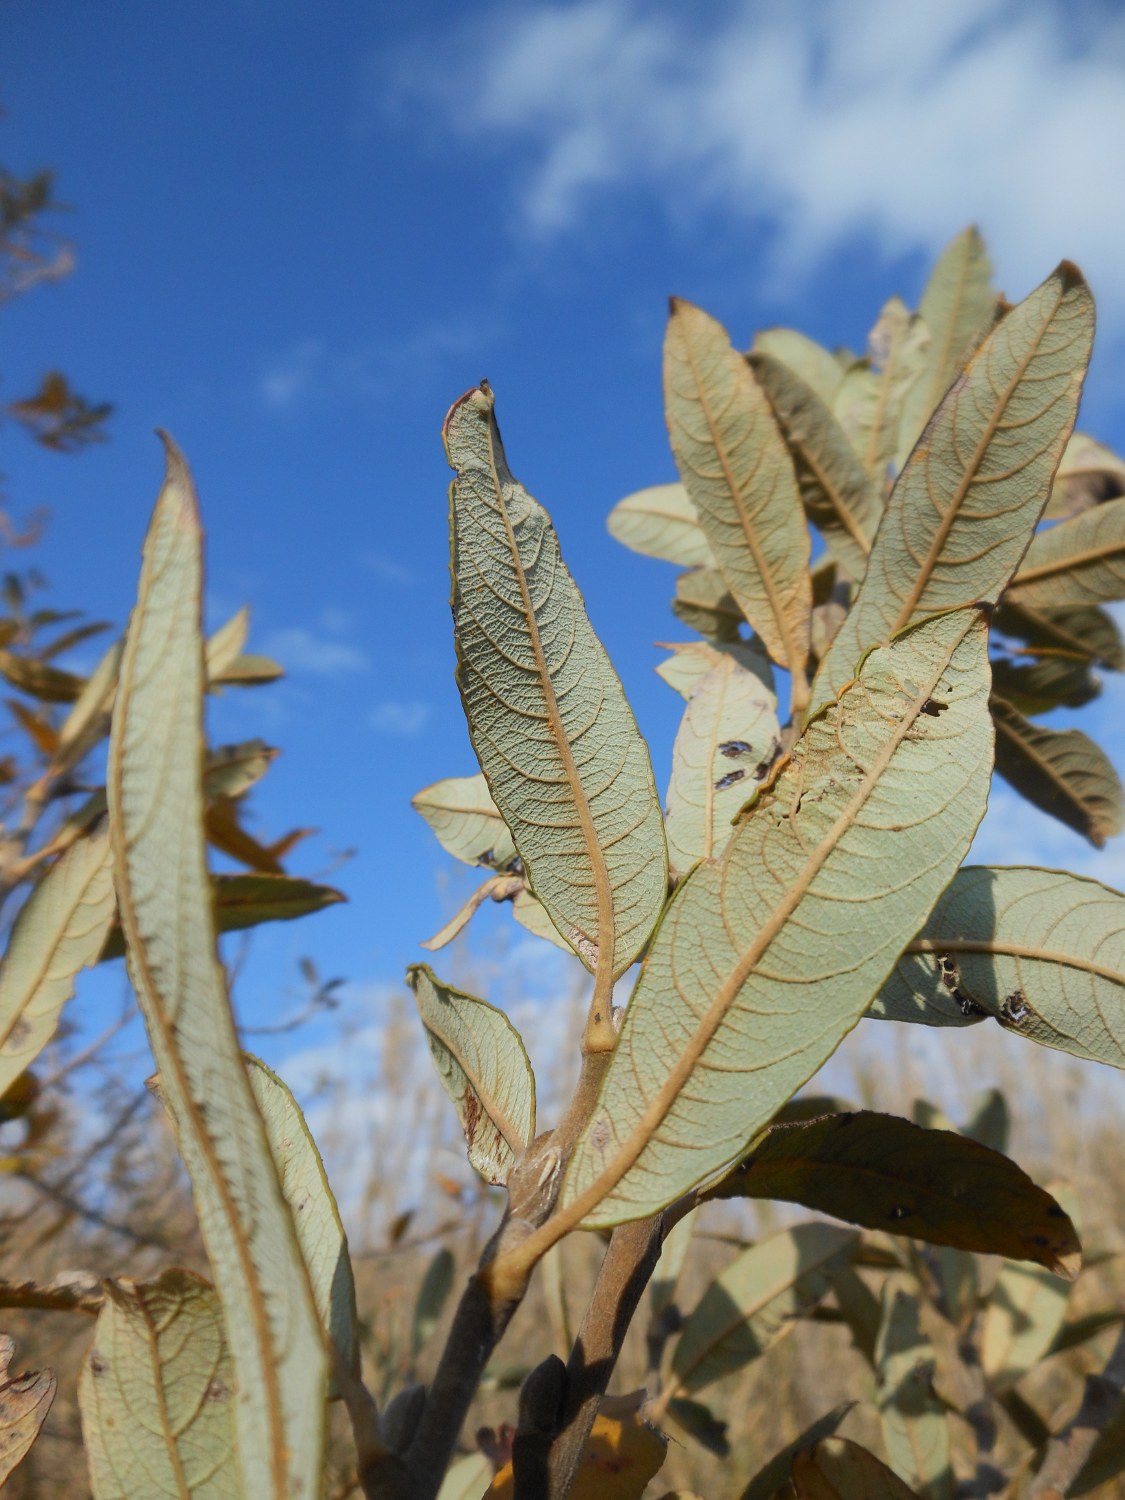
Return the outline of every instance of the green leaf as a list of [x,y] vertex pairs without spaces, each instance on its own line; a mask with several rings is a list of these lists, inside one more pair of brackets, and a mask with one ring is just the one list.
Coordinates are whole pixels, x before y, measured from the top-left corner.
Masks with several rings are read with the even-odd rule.
[[137,1500],[143,1496],[175,1496],[193,1500],[239,1500],[254,1492],[251,1479],[245,1487],[239,1482],[232,1403],[237,1402],[234,1373],[217,1293],[205,1280],[186,1270],[167,1270],[155,1282],[106,1281],[106,1299],[96,1322],[93,1347],[82,1366],[78,1395],[94,1500]]
[[[980,1333],[980,1353],[981,1363],[992,1387],[998,1390],[1014,1384],[1025,1374],[1037,1367],[1051,1348],[1063,1323],[1070,1289],[1066,1282],[1045,1270],[1025,1265],[1005,1265],[1001,1269],[989,1298]],[[1071,1218],[1077,1223],[1079,1205],[1075,1194],[1064,1184],[1055,1187],[1055,1191]]]
[[956,377],[972,345],[996,314],[996,298],[991,285],[992,268],[982,239],[976,227],[968,227],[949,244],[938,261],[923,294],[918,313],[930,334],[923,367],[904,404],[898,444],[898,467],[902,465],[930,417]]
[[951,1466],[949,1429],[944,1407],[934,1393],[932,1383],[935,1364],[931,1345],[919,1327],[919,1304],[915,1298],[888,1280],[883,1291],[883,1313],[876,1353],[878,1385],[877,1401],[888,1458],[896,1473],[914,1486],[923,1500],[953,1500],[954,1478]]
[[696,509],[681,483],[669,483],[643,489],[622,499],[610,513],[607,524],[610,532],[620,543],[641,554],[678,564],[683,567],[714,566],[714,558],[700,525]]
[[664,349],[664,381],[666,413],[673,452],[683,480],[726,585],[774,660],[800,676],[807,661],[812,596],[808,572],[809,540],[792,463],[769,404],[745,360],[731,346],[723,326],[697,307],[673,298]]
[[473,1452],[455,1461],[447,1471],[436,1500],[482,1500],[488,1490],[493,1474],[492,1465],[485,1455]]
[[866,650],[928,614],[977,602],[996,602],[1025,550],[1046,500],[1053,471],[1072,426],[1093,332],[1093,302],[1077,269],[1065,262],[981,343],[948,393],[894,486],[856,601],[817,674],[812,711],[835,695],[854,673]]
[[903,406],[911,390],[924,371],[931,333],[920,315],[912,315],[898,296],[888,300],[869,336],[867,361],[859,361],[847,372],[834,400],[833,410],[864,471],[873,480],[880,507],[889,469],[896,457]]
[[1080,1248],[1071,1224],[1056,1202],[1007,1157],[951,1131],[924,1129],[903,1118],[871,1111],[859,1111],[770,1128],[736,1168],[702,1193],[703,1198],[781,1199],[864,1227],[971,1251],[1031,1260],[1069,1277],[1077,1273]]
[[1119,456],[1087,434],[1075,432],[1068,443],[1058,468],[1045,514],[1047,519],[1060,519],[1075,515],[1125,494],[1125,462]]
[[510,475],[500,440],[490,391],[482,387],[459,399],[446,418],[444,434],[449,461],[457,476],[451,487],[453,605],[458,653],[458,680],[473,743],[498,808],[514,839],[536,896],[608,993],[608,983],[630,965],[648,938],[666,898],[667,870],[663,823],[648,753],[614,670],[586,615],[581,597],[561,559],[556,534],[546,513]]
[[466,993],[441,983],[425,965],[410,967],[408,977],[442,1086],[454,1105],[465,1134],[470,1162],[487,1183],[505,1184],[516,1155],[529,1144],[535,1133],[535,1081],[520,1035],[502,1011]]
[[918,1500],[916,1493],[869,1451],[855,1442],[838,1438],[820,1442],[811,1453],[797,1453],[792,1464],[792,1500]]
[[[355,1288],[345,1232],[318,1148],[301,1111],[287,1085],[260,1060],[247,1054],[244,1059],[254,1097],[262,1118],[283,1195],[290,1209],[321,1325],[327,1333],[339,1367],[359,1377],[359,1356]],[[330,1399],[340,1394],[333,1381],[329,1388]]]
[[72,764],[108,730],[108,717],[114,696],[124,641],[120,638],[108,649],[83,687],[59,731],[59,749],[68,753],[68,760]]
[[828,1224],[808,1223],[785,1230],[742,1252],[710,1285],[685,1323],[673,1355],[671,1391],[695,1393],[757,1358],[794,1327],[796,1321],[828,1292],[835,1271],[850,1261],[858,1236]]
[[75,843],[43,876],[21,909],[13,927],[0,973],[0,1095],[4,1094],[18,1076],[29,1067],[54,1035],[61,1010],[73,993],[77,973],[96,962],[113,919],[115,904],[108,832],[103,831]]
[[415,1304],[412,1321],[411,1350],[415,1360],[436,1329],[452,1289],[455,1270],[454,1257],[448,1248],[442,1247],[435,1254],[427,1266]]
[[278,751],[258,738],[243,742],[215,747],[208,751],[205,774],[205,791],[208,797],[221,796],[233,798],[241,796],[262,778],[278,755]]
[[544,939],[563,951],[572,954],[577,950],[562,937],[546,910],[524,883],[512,900],[512,914],[516,921],[533,935]]
[[1006,592],[993,617],[994,632],[1023,641],[1031,650],[1041,652],[1061,652],[1116,671],[1125,671],[1125,645],[1113,616],[1103,609],[1085,607],[1055,610],[1035,610],[1009,602]]
[[327,1354],[304,1262],[241,1055],[223,974],[218,962],[204,839],[202,701],[205,684],[201,627],[201,536],[195,495],[185,461],[166,438],[168,469],[146,541],[138,598],[130,624],[115,705],[107,782],[115,875],[130,967],[179,1148],[191,1181],[201,1232],[214,1271],[239,1391],[235,1417],[239,1466],[246,1491],[282,1500],[319,1493],[324,1437]]
[[740,666],[733,654],[716,653],[719,662],[693,687],[673,746],[673,763],[666,804],[666,826],[671,870],[682,878],[698,861],[718,858],[730,837],[735,814],[756,794],[781,746],[775,695],[764,688],[760,677]]
[[678,1220],[663,1238],[658,1262],[649,1284],[649,1298],[651,1318],[654,1323],[659,1322],[666,1310],[673,1304],[683,1267],[696,1225],[695,1214],[688,1213]]
[[210,677],[209,684],[212,688],[223,685],[236,686],[253,686],[274,681],[285,675],[283,667],[271,658],[262,655],[239,653],[221,674]]
[[1055,655],[1028,662],[994,658],[992,664],[994,692],[1021,715],[1033,715],[1049,712],[1060,707],[1078,708],[1093,700],[1101,692],[1101,683],[1091,673],[1088,663],[1069,656]]
[[721,573],[716,568],[696,568],[680,575],[676,583],[676,594],[672,604],[673,612],[682,623],[713,641],[725,643],[738,641],[741,628],[745,621],[741,610],[728,590]]
[[492,798],[484,774],[478,773],[472,776],[446,778],[423,789],[412,798],[412,806],[427,822],[446,851],[465,864],[498,869],[505,869],[516,858],[516,850],[510,834]]
[[205,649],[206,672],[209,681],[221,677],[242,652],[248,637],[250,615],[249,608],[244,606],[208,638]]
[[1125,897],[1095,881],[1061,872],[1029,868],[978,866],[960,871],[904,954],[871,1010],[873,1016],[932,1025],[966,1025],[991,1015],[1009,1030],[1042,1044],[1125,1069]]
[[695,1439],[704,1448],[722,1459],[730,1456],[730,1444],[727,1438],[728,1423],[717,1418],[706,1404],[684,1397],[677,1397],[668,1402],[666,1412],[687,1434]]
[[57,1385],[56,1377],[50,1369],[9,1375],[9,1366],[15,1350],[14,1341],[7,1334],[0,1334],[0,1489],[22,1461],[32,1447],[53,1402]]
[[1103,847],[1106,839],[1120,833],[1125,825],[1125,794],[1111,761],[1096,743],[1080,730],[1056,730],[1032,723],[996,694],[989,703],[996,729],[996,771],[1028,800],[1084,836],[1097,848]]
[[749,642],[722,642],[656,643],[673,654],[655,667],[658,675],[687,701],[701,682],[727,659],[732,660],[740,669],[757,677],[763,694],[775,700],[774,673],[768,656],[756,640]]
[[[814,1074],[861,1015],[961,861],[983,812],[991,766],[991,730],[987,714],[986,622],[976,611],[929,621],[867,659],[857,685],[810,725],[773,785],[739,825],[719,866],[700,866],[680,887],[650,949],[595,1108],[565,1177],[560,1201],[599,1226],[650,1214],[738,1156],[790,1095]],[[923,710],[935,700],[946,706],[935,716]]]
[[1022,564],[1012,580],[1006,598],[1013,603],[1034,608],[1086,607],[1125,598],[1125,498],[1112,500],[1085,513],[1042,530],[1033,539]]
[[801,499],[808,517],[822,535],[831,556],[850,577],[859,582],[863,577],[882,509],[880,488],[871,482],[835,416],[806,383],[779,361],[765,354],[751,354],[750,363],[756,379],[767,396],[792,457]]
[[971,1139],[997,1152],[1006,1153],[1010,1131],[1010,1115],[1006,1099],[999,1089],[991,1088],[982,1092],[976,1101],[961,1133]]
[[782,362],[815,393],[824,404],[831,408],[845,375],[845,366],[837,356],[798,330],[777,327],[760,331],[755,337],[750,351],[751,355],[763,354]]
[[842,1403],[809,1426],[791,1443],[772,1458],[750,1482],[740,1495],[739,1500],[774,1500],[789,1477],[792,1462],[797,1454],[813,1447],[824,1438],[834,1433],[845,1417],[853,1408],[854,1402]]

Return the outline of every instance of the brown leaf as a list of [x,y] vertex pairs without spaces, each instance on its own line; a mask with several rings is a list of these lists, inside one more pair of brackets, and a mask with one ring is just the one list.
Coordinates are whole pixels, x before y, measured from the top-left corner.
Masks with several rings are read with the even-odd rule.
[[8,1335],[0,1335],[0,1487],[5,1482],[29,1451],[48,1413],[56,1392],[56,1377],[52,1371],[29,1372],[10,1377],[7,1372],[15,1349],[14,1341]]

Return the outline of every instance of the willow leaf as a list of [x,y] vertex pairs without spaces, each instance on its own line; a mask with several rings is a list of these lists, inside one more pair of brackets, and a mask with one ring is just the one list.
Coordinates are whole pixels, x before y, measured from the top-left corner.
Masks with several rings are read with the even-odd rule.
[[187,1500],[239,1500],[251,1491],[240,1486],[232,1410],[234,1375],[217,1292],[205,1280],[186,1270],[168,1270],[153,1282],[109,1281],[95,1328],[93,1348],[84,1363],[79,1380],[79,1403],[94,1500],[137,1500],[141,1496],[175,1496]]
[[640,490],[622,499],[610,513],[607,523],[610,533],[622,544],[641,554],[678,564],[683,567],[714,566],[714,558],[700,525],[697,511],[682,483],[668,483]]
[[[289,1205],[320,1321],[329,1338],[338,1365],[356,1377],[359,1373],[359,1351],[354,1281],[345,1232],[318,1149],[298,1104],[284,1082],[258,1058],[245,1056],[249,1080],[263,1122],[285,1201]],[[333,1382],[329,1397],[340,1395]]]
[[1117,671],[1125,671],[1125,648],[1120,631],[1112,615],[1103,609],[1084,607],[1065,609],[1038,610],[1010,602],[1006,592],[994,616],[994,630],[1005,636],[1021,641],[1031,650],[1037,652],[1059,652]]
[[[1036,1368],[1051,1349],[1063,1323],[1070,1289],[1066,1282],[1040,1268],[1023,1265],[1005,1265],[1001,1269],[988,1300],[980,1332],[980,1360],[991,1387],[996,1390],[1013,1385],[1025,1374]],[[1054,1189],[1073,1221],[1078,1222],[1078,1202],[1072,1191],[1062,1184]]]
[[795,1326],[795,1321],[827,1293],[834,1273],[852,1259],[858,1237],[852,1232],[828,1224],[808,1223],[785,1230],[745,1250],[711,1283],[686,1322],[675,1347],[669,1391],[695,1393],[755,1359]]
[[991,285],[992,268],[982,239],[976,227],[968,227],[948,245],[934,268],[921,300],[919,314],[930,334],[924,365],[905,402],[898,442],[898,467],[902,465],[959,370],[975,339],[995,314],[996,298]]
[[876,1017],[934,1025],[966,1025],[992,1015],[1007,1029],[1045,1045],[1125,1069],[1125,896],[1089,879],[1055,871],[1015,867],[972,866],[960,871],[917,936],[910,943],[870,1012]]
[[845,366],[836,355],[798,330],[777,327],[760,331],[755,337],[750,351],[751,355],[763,354],[780,361],[813,390],[823,403],[831,408],[845,375]]
[[822,535],[829,552],[848,576],[857,581],[862,580],[882,509],[881,487],[872,483],[832,411],[804,381],[781,362],[765,354],[751,354],[750,361],[754,374],[769,400],[791,454],[805,513]]
[[739,1500],[775,1500],[788,1480],[793,1460],[800,1453],[812,1448],[824,1438],[833,1434],[854,1406],[851,1401],[838,1406],[814,1422],[785,1448],[776,1454],[754,1477],[739,1496]]
[[1037,533],[1018,572],[1012,580],[1006,599],[1013,603],[1038,608],[1088,606],[1125,598],[1125,498],[1112,500]]
[[764,690],[760,677],[740,666],[733,655],[725,654],[692,691],[674,742],[672,772],[667,795],[666,820],[670,865],[675,874],[683,877],[697,862],[718,857],[730,837],[735,814],[755,795],[781,746],[775,695]]
[[560,934],[545,909],[524,883],[512,900],[512,914],[515,920],[531,934],[544,939],[561,950],[573,955],[576,951]]
[[996,768],[999,774],[1034,805],[1079,832],[1100,849],[1108,838],[1121,832],[1125,819],[1125,794],[1111,761],[1096,743],[1080,730],[1059,731],[1031,723],[995,693],[990,704],[996,728]]
[[16,1347],[10,1336],[3,1334],[0,1338],[0,1488],[4,1487],[7,1480],[30,1450],[48,1414],[56,1393],[57,1383],[54,1373],[47,1369],[13,1375],[8,1370]]
[[207,676],[210,681],[219,678],[241,654],[248,638],[250,613],[248,607],[243,606],[208,638],[205,645],[205,657]]
[[1125,462],[1119,456],[1087,434],[1075,432],[1068,443],[1056,474],[1045,515],[1049,519],[1060,519],[1075,515],[1125,494]]
[[1013,661],[1003,658],[994,658],[992,664],[994,693],[1022,715],[1038,715],[1062,707],[1077,708],[1089,703],[1100,694],[1101,684],[1086,662],[1067,655],[1049,655],[1034,661]]
[[429,825],[445,850],[463,863],[505,869],[516,857],[515,844],[492,798],[483,773],[471,776],[446,778],[423,789],[412,798],[412,805]]
[[601,994],[629,966],[651,933],[666,896],[667,858],[660,807],[649,756],[614,670],[589,622],[582,599],[561,558],[555,532],[547,514],[509,472],[494,415],[492,392],[485,387],[468,392],[449,410],[444,429],[447,456],[457,475],[451,487],[453,605],[458,654],[458,679],[473,744],[495,800],[523,861],[534,893],[598,979]]
[[106,652],[85,684],[59,730],[59,749],[67,753],[68,763],[74,764],[108,729],[108,718],[116,688],[116,683],[124,642],[119,638]]
[[923,1129],[904,1118],[860,1110],[771,1128],[733,1171],[703,1191],[703,1198],[756,1198],[788,1201],[865,1227],[965,1250],[1030,1260],[1067,1275],[1076,1273],[1079,1247],[1073,1228],[1056,1202],[1006,1156],[951,1131]]
[[876,1350],[878,1390],[877,1401],[887,1454],[896,1473],[906,1478],[926,1500],[953,1500],[954,1480],[950,1456],[950,1437],[945,1409],[931,1387],[935,1364],[931,1345],[919,1326],[919,1301],[889,1280],[884,1285],[882,1319]]
[[903,406],[912,387],[923,373],[931,335],[921,316],[911,314],[899,297],[894,297],[887,302],[869,336],[867,361],[859,361],[846,374],[833,403],[834,412],[865,473],[875,482],[877,497],[881,499],[890,466],[895,462]]
[[991,765],[991,730],[987,714],[986,622],[969,610],[929,621],[868,657],[857,684],[808,728],[771,788],[739,825],[718,866],[701,866],[682,884],[653,942],[589,1125],[579,1141],[561,1191],[563,1206],[599,1225],[648,1215],[739,1155],[784,1102],[821,1066],[869,1004],[962,859],[984,810]]
[[1080,273],[1066,261],[980,344],[944,399],[895,484],[856,601],[818,672],[811,712],[835,695],[851,676],[866,650],[927,614],[980,601],[995,603],[1026,549],[1045,502],[1054,468],[1072,427],[1093,333],[1093,302]]
[[686,626],[713,641],[723,643],[738,641],[745,618],[717,568],[696,568],[682,574],[677,578],[675,598],[672,602],[672,611]]
[[794,1457],[791,1472],[792,1500],[919,1500],[919,1496],[890,1469],[864,1447],[852,1441],[838,1438],[819,1442],[812,1452],[799,1451]]
[[776,702],[773,668],[768,657],[757,641],[745,642],[720,642],[656,643],[673,653],[656,667],[657,674],[686,700],[690,699],[701,682],[726,660],[731,660],[741,670],[753,675],[758,681],[762,695]]
[[407,973],[441,1084],[456,1109],[466,1138],[470,1162],[487,1183],[505,1184],[516,1154],[529,1144],[535,1132],[535,1080],[520,1036],[503,1012],[481,1000],[440,982],[426,966],[413,966]]
[[0,971],[0,1095],[4,1094],[17,1077],[29,1067],[54,1035],[62,1008],[73,993],[77,973],[96,962],[113,919],[115,905],[108,833],[104,830],[74,844],[48,871],[29,896],[15,921]]
[[738,605],[777,663],[801,675],[807,661],[811,591],[808,568],[810,544],[792,463],[769,404],[744,359],[731,346],[723,326],[699,308],[673,298],[664,349],[664,391],[669,432],[678,467],[722,576]]
[[239,1395],[236,1404],[237,1451],[245,1488],[257,1495],[311,1500],[319,1491],[324,1435],[327,1354],[304,1262],[244,1066],[217,951],[204,839],[202,700],[205,683],[200,619],[202,567],[197,503],[185,461],[166,439],[168,469],[146,541],[138,598],[130,624],[115,705],[107,781],[115,875],[130,967],[179,1148],[191,1180],[201,1231],[219,1290]]

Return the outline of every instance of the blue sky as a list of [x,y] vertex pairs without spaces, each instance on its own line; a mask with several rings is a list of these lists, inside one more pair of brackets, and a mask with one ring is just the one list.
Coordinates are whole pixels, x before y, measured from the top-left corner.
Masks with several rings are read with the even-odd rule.
[[[659,354],[669,293],[704,304],[744,343],[756,328],[780,322],[857,349],[890,292],[916,300],[932,257],[968,221],[980,222],[1008,296],[1021,298],[1066,254],[1084,267],[1100,303],[1099,342],[1081,421],[1102,440],[1125,449],[1125,200],[1125,13],[1119,5],[973,0],[658,6],[615,0],[519,5],[238,0],[222,6],[45,6],[8,0],[0,75],[0,159],[15,171],[54,166],[79,256],[76,275],[4,309],[3,390],[18,395],[53,364],[86,392],[116,402],[111,443],[61,461],[6,433],[0,459],[16,509],[48,504],[55,519],[40,558],[57,600],[123,622],[162,465],[152,428],[167,427],[193,464],[209,534],[209,611],[213,625],[249,602],[255,644],[291,669],[283,686],[224,700],[213,719],[217,737],[263,735],[285,752],[254,799],[264,833],[308,823],[322,830],[292,857],[295,873],[320,873],[347,847],[359,851],[335,876],[351,903],[305,924],[261,931],[239,981],[243,1014],[259,1022],[293,1007],[298,954],[350,980],[353,1011],[377,1003],[467,888],[407,804],[421,785],[475,769],[454,686],[446,553],[446,470],[438,429],[449,402],[485,374],[493,383],[512,468],[553,513],[567,558],[666,777],[679,700],[654,676],[652,641],[682,636],[667,610],[673,571],[625,552],[604,531],[607,510],[627,490],[674,477],[660,406]],[[1125,885],[1123,854],[1103,856],[1001,791],[980,846],[986,858],[1065,865]],[[1123,693],[1113,684],[1088,722],[1117,755]],[[484,912],[485,935],[504,920]]]

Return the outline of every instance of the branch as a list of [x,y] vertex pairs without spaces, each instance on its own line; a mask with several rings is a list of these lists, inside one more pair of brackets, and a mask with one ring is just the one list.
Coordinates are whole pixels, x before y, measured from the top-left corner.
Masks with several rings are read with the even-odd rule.
[[1103,1370],[1086,1378],[1082,1400],[1074,1417],[1063,1430],[1050,1440],[1044,1460],[1028,1492],[1029,1500],[1055,1493],[1063,1496],[1088,1459],[1125,1386],[1125,1328],[1123,1326]]

